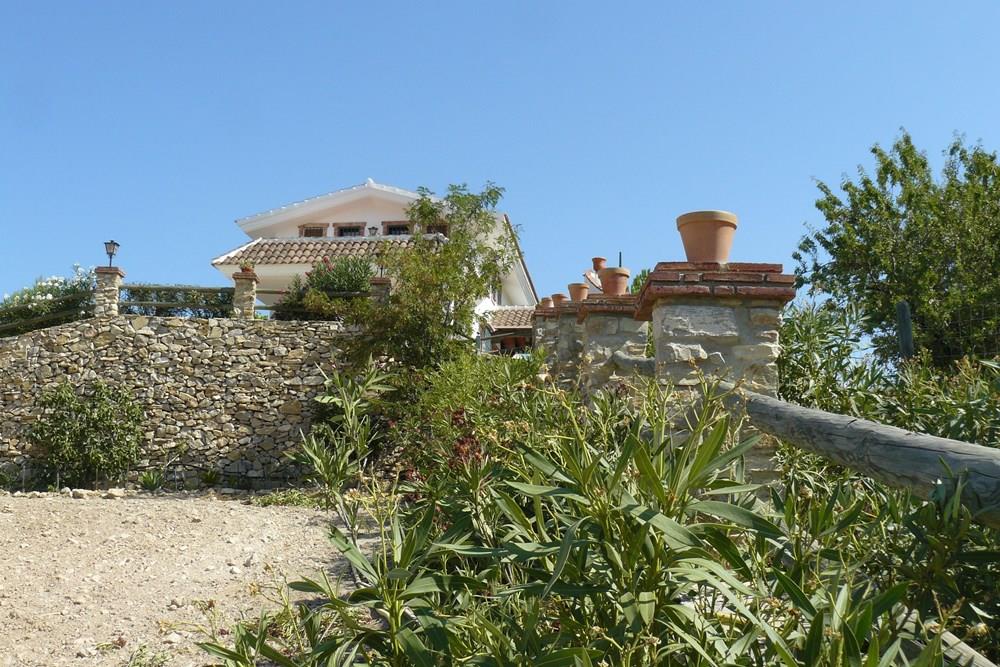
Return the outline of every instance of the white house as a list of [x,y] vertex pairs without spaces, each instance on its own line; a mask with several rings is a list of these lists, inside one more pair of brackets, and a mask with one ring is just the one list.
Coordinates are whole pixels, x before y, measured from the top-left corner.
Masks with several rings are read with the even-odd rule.
[[[303,274],[324,258],[334,259],[349,256],[364,256],[377,265],[377,251],[383,242],[406,244],[410,242],[410,227],[405,210],[421,195],[415,192],[377,183],[369,178],[365,183],[287,205],[237,220],[236,224],[252,240],[212,260],[212,264],[228,279],[246,262],[252,263],[259,280],[259,289],[266,292],[285,290],[295,275]],[[479,304],[476,311],[485,316],[488,324],[482,333],[506,347],[524,343],[531,334],[531,312],[539,300],[519,246],[517,259],[494,293]],[[514,234],[507,214],[497,213],[496,234]],[[260,300],[267,305],[272,305],[278,297],[262,294]],[[425,230],[447,237],[447,228]]]

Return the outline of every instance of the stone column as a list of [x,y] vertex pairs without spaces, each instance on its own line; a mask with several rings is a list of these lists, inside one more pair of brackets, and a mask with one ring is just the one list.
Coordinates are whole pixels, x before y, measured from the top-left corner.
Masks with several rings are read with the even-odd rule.
[[557,338],[555,348],[554,373],[559,380],[574,382],[578,379],[578,369],[582,348],[583,326],[577,320],[579,308],[579,302],[564,302],[554,308],[556,315],[556,326]]
[[242,319],[254,319],[255,314],[256,288],[258,281],[258,276],[252,270],[236,272],[232,276],[235,287],[234,291],[232,317]]
[[619,351],[631,356],[643,356],[647,338],[647,323],[634,318],[638,299],[633,295],[614,296],[604,295],[594,295],[579,303],[578,322],[582,323],[582,345],[580,361],[580,376],[582,385],[587,392],[595,391],[615,380],[632,374],[616,367],[612,356]]
[[539,305],[535,308],[533,323],[534,346],[543,351],[546,364],[552,369],[555,364],[558,335],[558,320],[554,308]]
[[372,300],[385,303],[388,299],[390,291],[390,278],[386,277],[373,277],[370,281],[370,292]]
[[657,376],[680,387],[699,384],[698,373],[721,376],[733,382],[743,380],[748,388],[763,394],[774,395],[777,388],[776,361],[780,351],[778,336],[781,308],[795,296],[794,275],[783,274],[781,264],[743,263],[716,264],[712,263],[660,262],[650,275],[639,296],[637,318],[651,321],[651,330],[656,348]]
[[95,269],[96,279],[96,287],[94,295],[94,317],[113,317],[119,315],[119,305],[120,291],[125,274],[119,267],[99,267]]

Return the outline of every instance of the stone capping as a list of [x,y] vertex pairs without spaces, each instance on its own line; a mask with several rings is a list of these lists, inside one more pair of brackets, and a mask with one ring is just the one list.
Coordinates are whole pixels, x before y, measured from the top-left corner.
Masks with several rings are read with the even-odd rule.
[[599,294],[590,296],[580,304],[577,316],[578,323],[584,322],[590,313],[614,314],[631,318],[635,315],[638,299],[636,295],[630,294],[615,296]]
[[246,272],[241,270],[232,274],[232,279],[236,281],[243,280],[251,280],[255,282],[259,282],[259,278],[255,272],[253,271]]
[[544,308],[540,306],[536,306],[534,312],[534,317],[536,318],[556,317],[556,308]]
[[126,274],[121,268],[112,266],[112,267],[101,266],[95,268],[95,273],[98,274],[113,276],[116,276],[123,279]]
[[716,263],[659,262],[651,273],[639,294],[635,318],[646,321],[651,320],[653,306],[657,300],[665,298],[739,298],[775,302],[783,304],[795,298],[795,275],[782,273],[783,265],[771,263],[749,263],[741,262],[724,264]]

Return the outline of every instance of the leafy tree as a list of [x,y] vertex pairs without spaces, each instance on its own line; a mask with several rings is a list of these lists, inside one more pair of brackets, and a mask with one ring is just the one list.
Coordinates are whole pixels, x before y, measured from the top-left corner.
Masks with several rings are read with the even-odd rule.
[[[481,193],[470,193],[465,185],[451,185],[444,198],[436,198],[425,187],[419,190],[421,197],[408,208],[408,217],[413,226],[412,242],[407,248],[386,244],[380,261],[392,283],[391,295],[384,301],[371,303],[367,309],[356,309],[347,319],[360,328],[360,335],[354,339],[351,351],[356,359],[386,356],[414,370],[431,367],[452,356],[456,350],[470,346],[476,322],[475,308],[480,299],[488,295],[498,285],[516,256],[515,231],[497,217],[496,208],[504,190],[489,182]],[[423,231],[447,229],[447,239]]]
[[911,305],[915,346],[926,349],[938,366],[966,353],[997,353],[995,332],[1000,324],[995,304],[1000,303],[1000,168],[995,154],[956,138],[947,151],[941,175],[936,179],[926,155],[915,147],[909,134],[904,132],[888,151],[876,144],[871,150],[877,162],[873,175],[860,168],[856,180],[843,178],[840,196],[824,182],[817,184],[822,194],[815,204],[826,218],[826,226],[804,236],[795,257],[800,285],[810,285],[810,292],[827,294],[840,305],[858,304],[866,315],[867,329],[879,358],[891,361],[896,355],[895,329],[896,303],[905,300]]

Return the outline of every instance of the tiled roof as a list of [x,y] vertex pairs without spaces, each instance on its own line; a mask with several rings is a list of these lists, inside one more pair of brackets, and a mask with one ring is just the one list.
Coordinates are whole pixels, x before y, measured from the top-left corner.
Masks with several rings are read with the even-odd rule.
[[324,258],[355,257],[366,257],[375,258],[381,245],[387,243],[396,246],[409,247],[412,243],[410,236],[381,236],[375,237],[321,238],[257,239],[213,260],[213,265],[237,265],[243,262],[249,262],[256,265],[279,264],[303,264],[312,265]]
[[495,330],[504,329],[530,329],[532,325],[534,306],[502,306],[488,312],[487,316],[490,322],[490,326]]

